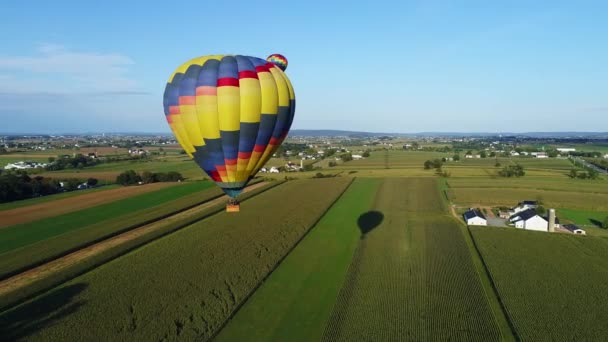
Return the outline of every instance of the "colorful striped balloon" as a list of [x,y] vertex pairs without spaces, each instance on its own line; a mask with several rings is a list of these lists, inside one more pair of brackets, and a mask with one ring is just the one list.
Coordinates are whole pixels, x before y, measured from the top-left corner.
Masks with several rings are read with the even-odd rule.
[[230,196],[235,198],[259,170],[270,158],[286,137],[293,121],[295,110],[295,93],[288,78],[279,67],[260,58],[236,55],[216,55],[195,58],[180,66],[169,79],[164,92],[164,111],[168,122],[177,140],[189,156]]
[[285,71],[288,65],[288,61],[287,60],[283,55],[279,54],[273,54],[269,56],[268,56],[266,60],[278,66],[281,70]]

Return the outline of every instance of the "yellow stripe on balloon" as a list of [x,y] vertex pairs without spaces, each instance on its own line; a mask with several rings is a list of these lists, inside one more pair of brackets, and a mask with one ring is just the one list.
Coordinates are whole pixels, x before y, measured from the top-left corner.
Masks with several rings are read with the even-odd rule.
[[205,144],[201,132],[199,120],[197,114],[196,105],[180,105],[180,114],[182,121],[184,127],[190,141],[194,146],[204,146]]
[[274,78],[270,72],[259,72],[258,74],[261,91],[261,113],[266,114],[277,114],[278,103],[277,86]]
[[172,82],[176,74],[181,73],[185,73],[189,66],[193,64],[199,65],[202,66],[206,61],[211,59],[220,60],[225,55],[212,55],[208,56],[203,56],[195,58],[192,59],[184,63],[177,68],[169,78],[169,82]]
[[275,81],[277,87],[278,101],[278,106],[282,106],[285,107],[289,106],[290,100],[290,96],[288,87],[283,74],[278,68],[273,67],[270,70],[273,77]]
[[[197,90],[197,94],[202,94],[196,97],[196,109],[201,131],[203,138],[210,139],[220,139],[219,126],[218,109],[217,105],[218,103],[216,87],[200,87]],[[200,89],[202,88],[208,88],[206,89]]]
[[261,90],[260,82],[254,78],[244,78],[239,80],[240,86],[240,119],[241,122],[252,123],[260,123],[261,106],[261,102],[260,98]]
[[238,131],[240,128],[240,92],[238,87],[230,86],[217,87],[217,105],[219,117],[219,131]]
[[170,124],[171,128],[175,135],[180,145],[191,158],[193,157],[192,155],[195,151],[194,147],[190,142],[185,132],[182,124],[180,114],[176,115],[172,115],[172,123]]

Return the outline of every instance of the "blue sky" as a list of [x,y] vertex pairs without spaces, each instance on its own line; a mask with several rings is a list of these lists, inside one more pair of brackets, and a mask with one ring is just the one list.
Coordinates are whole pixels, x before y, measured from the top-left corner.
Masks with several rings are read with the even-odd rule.
[[135,131],[170,132],[163,116],[162,95],[167,78],[178,65],[193,57],[209,54],[244,54],[263,58],[272,53],[283,53],[289,60],[288,74],[295,88],[298,101],[293,129],[338,129],[389,132],[455,131],[459,132],[536,131],[608,131],[608,1],[407,1],[339,2],[319,1],[270,2],[234,1],[96,1],[4,1],[0,8],[0,132],[34,132]]

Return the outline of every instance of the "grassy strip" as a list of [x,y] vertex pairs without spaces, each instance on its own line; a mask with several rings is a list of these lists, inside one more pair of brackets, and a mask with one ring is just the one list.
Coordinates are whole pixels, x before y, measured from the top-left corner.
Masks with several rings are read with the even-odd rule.
[[135,196],[109,203],[31,222],[0,229],[0,256],[9,251],[76,230],[83,229],[93,224],[100,223],[122,215],[130,215],[137,211],[161,204],[214,186],[214,182],[189,182]]
[[[40,280],[20,289],[16,292],[0,297],[0,311],[5,310],[39,294],[74,278],[114,259],[163,236],[167,235],[188,226],[225,209],[225,203],[220,203],[181,220],[171,222],[159,229],[102,252],[93,257],[58,272],[49,277]],[[277,181],[239,196],[241,202],[245,201],[257,195],[283,183],[285,181]]]
[[217,337],[217,341],[255,340],[260,341],[319,341],[325,325],[344,279],[361,233],[357,225],[357,218],[368,210],[380,183],[380,179],[357,179],[306,236],[284,260],[221,331]]
[[[322,179],[288,182],[279,188],[262,194],[253,201],[244,201],[239,214],[221,213],[198,222],[179,232],[163,238],[65,284],[23,305],[1,314],[0,319],[8,329],[9,337],[18,338],[24,335],[31,339],[52,340],[207,340],[235,309],[255,288],[320,217],[350,183],[348,179]],[[29,328],[51,316],[54,323],[42,329]],[[34,307],[40,315],[31,318]],[[88,329],[73,329],[84,324]],[[25,320],[29,323],[25,327],[19,324]],[[79,310],[70,310],[75,304]],[[67,309],[70,315],[61,315]],[[59,303],[59,307],[53,307],[52,303]]]
[[501,338],[500,331],[479,280],[467,246],[459,229],[447,214],[435,179],[388,179],[384,180],[376,196],[373,208],[382,219],[369,228],[365,238],[361,239],[353,258],[346,278],[323,334],[322,341],[395,341],[410,340],[433,341],[438,340],[495,341]]
[[120,185],[106,185],[98,188],[83,190],[79,190],[62,193],[40,197],[16,201],[5,203],[0,204],[0,211],[14,209],[39,204],[56,200],[68,198],[82,195],[92,193],[104,191],[114,189],[121,187]]

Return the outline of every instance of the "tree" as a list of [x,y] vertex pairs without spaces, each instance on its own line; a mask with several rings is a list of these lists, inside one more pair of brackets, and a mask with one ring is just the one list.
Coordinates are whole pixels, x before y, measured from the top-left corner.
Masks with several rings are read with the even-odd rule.
[[572,178],[577,178],[578,176],[578,171],[574,168],[570,170],[569,177]]
[[501,163],[497,160],[496,159],[495,167],[500,167],[501,165]]
[[365,151],[364,153],[363,151],[362,157],[365,157],[366,158],[370,156],[370,152],[369,151]]
[[337,163],[334,161],[329,161],[328,165],[329,167],[333,167],[337,166]]
[[466,155],[472,155],[472,150],[468,150],[466,153]]
[[492,151],[491,153],[490,151],[489,157],[494,158],[492,157],[496,157],[496,152]]
[[459,154],[455,154],[453,157],[453,160],[456,161],[460,161],[460,156]]
[[346,154],[342,154],[340,157],[344,163],[345,162],[352,161],[353,159],[353,158],[351,153],[345,153]]
[[538,215],[542,216],[546,214],[547,211],[546,210],[544,206],[540,205],[538,205],[535,210],[536,211]]
[[432,168],[433,166],[433,162],[430,160],[428,160],[424,162],[424,169],[427,170]]
[[596,170],[592,168],[588,168],[588,178],[591,179],[597,179],[599,176],[599,172]]
[[48,163],[52,163],[55,162],[56,158],[54,157],[48,157]]
[[153,183],[158,181],[155,174],[149,171],[145,171],[141,174],[141,178],[142,182],[147,184],[149,183]]
[[141,177],[133,170],[129,170],[120,174],[116,179],[116,183],[127,186],[128,185],[138,184],[141,180]]
[[480,157],[482,158],[486,158],[487,156],[486,152],[485,151],[481,151],[480,153]]
[[416,150],[419,149],[420,146],[418,142],[414,141],[412,144],[412,149]]
[[95,178],[89,178],[87,181],[87,185],[93,187],[97,185],[98,184],[98,180]]

